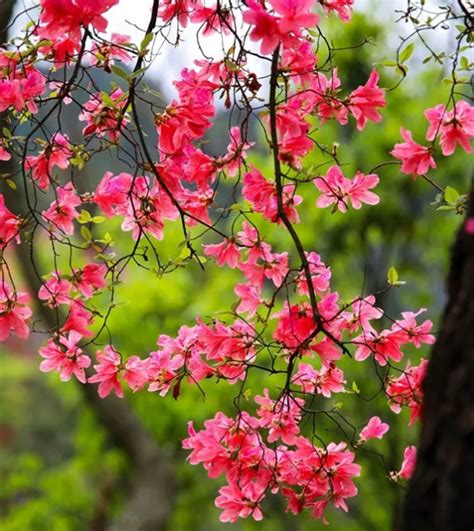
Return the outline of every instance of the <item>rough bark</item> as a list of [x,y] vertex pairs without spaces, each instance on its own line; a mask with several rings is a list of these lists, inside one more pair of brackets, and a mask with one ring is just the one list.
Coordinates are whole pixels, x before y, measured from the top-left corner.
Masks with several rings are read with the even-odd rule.
[[[474,527],[474,311],[474,235],[466,232],[464,223],[460,228],[453,247],[448,285],[448,301],[442,320],[439,337],[433,350],[424,386],[425,397],[421,439],[419,447],[417,466],[407,492],[401,531],[472,531]],[[468,218],[474,217],[474,187],[470,199]]]

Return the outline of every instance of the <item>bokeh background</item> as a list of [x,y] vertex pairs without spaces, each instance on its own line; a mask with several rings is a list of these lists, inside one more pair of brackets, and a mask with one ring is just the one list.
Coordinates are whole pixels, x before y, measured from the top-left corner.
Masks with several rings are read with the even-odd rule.
[[[0,346],[0,531],[99,531],[124,510],[134,469],[124,453],[118,449],[76,383],[60,384],[56,374],[40,374],[37,350],[44,338],[34,333],[28,342],[9,340]],[[377,299],[389,315],[398,316],[400,311],[428,307],[427,316],[438,324],[444,301],[444,282],[453,235],[461,219],[452,212],[438,212],[432,204],[437,192],[421,179],[415,180],[400,174],[396,165],[380,168],[379,205],[343,215],[314,208],[315,190],[305,190],[298,231],[306,247],[314,249],[333,270],[334,286],[345,300],[385,288],[388,267],[395,266],[406,285]],[[169,530],[301,531],[323,529],[323,523],[285,514],[284,503],[277,497],[270,497],[263,506],[266,518],[263,522],[243,521],[233,524],[220,524],[214,500],[220,481],[209,480],[202,468],[189,466],[181,446],[189,419],[199,425],[218,410],[235,415],[233,400],[237,389],[224,383],[205,383],[205,397],[197,388],[183,385],[178,400],[145,392],[126,395],[126,399],[172,465],[177,491],[155,501],[173,506],[168,524]],[[130,269],[117,289],[118,307],[112,312],[108,326],[120,351],[141,356],[153,349],[159,333],[174,335],[182,324],[192,324],[197,315],[210,315],[233,304],[232,285],[236,272],[223,271],[208,263],[204,272],[193,264],[161,279],[141,268]],[[360,428],[369,416],[379,415],[392,426],[384,440],[371,443],[357,456],[364,470],[357,484],[361,494],[350,501],[350,512],[329,511],[328,516],[334,531],[381,531],[393,528],[405,490],[388,479],[388,472],[400,467],[404,447],[416,441],[417,429],[407,429],[408,413],[392,414],[380,389],[380,381],[365,363],[355,367],[353,362],[347,376],[355,380],[365,399],[338,394],[340,412]],[[366,173],[382,161],[390,160],[389,152],[398,140],[401,123],[412,130],[416,139],[422,140],[427,126],[423,109],[447,101],[450,87],[442,82],[446,75],[443,65],[422,62],[427,54],[417,49],[409,64],[409,77],[395,89],[387,92],[388,105],[381,124],[370,123],[361,135],[349,126],[327,125],[320,141],[328,146],[337,141],[348,174],[358,169]],[[394,26],[395,14],[381,13],[380,3],[394,9],[393,2],[362,2],[349,26],[329,21],[322,28],[338,51],[336,60],[344,86],[350,90],[365,82],[374,64],[378,64],[384,87],[395,87],[400,77],[393,68],[385,68],[379,63],[393,58],[398,42],[396,34],[408,31],[403,25]],[[473,172],[462,155],[440,160],[436,176],[440,183],[464,191]],[[166,97],[172,91],[170,80],[178,75],[178,66],[193,57],[190,40],[178,59],[166,56],[147,81]],[[227,146],[228,115],[221,111],[206,146],[209,153],[224,153]],[[97,158],[80,179],[92,186],[107,170],[117,173],[123,169],[110,157]],[[168,225],[165,240],[156,244],[160,256],[179,257],[182,237],[178,226]],[[271,161],[256,130],[253,138],[258,145],[249,161],[270,170]],[[117,252],[126,252],[133,242],[112,222],[105,227],[113,236]],[[130,33],[121,13],[111,17],[112,30]],[[276,251],[287,249],[285,239],[276,231],[268,235]],[[78,137],[80,124],[72,118],[64,125],[71,138]],[[336,428],[321,420],[319,435],[330,440]],[[449,30],[434,37],[441,48],[450,44]],[[314,152],[305,163],[308,168],[321,162],[320,155]],[[408,354],[413,363],[429,353],[426,349]],[[110,82],[106,74],[98,74],[97,82],[108,88]],[[146,129],[153,130],[152,116],[144,114]],[[267,385],[263,376],[254,382],[255,388]],[[21,20],[12,27],[13,34],[21,25]],[[224,185],[220,194],[231,193]],[[146,8],[137,14],[146,17]],[[25,6],[19,2],[17,12]]]

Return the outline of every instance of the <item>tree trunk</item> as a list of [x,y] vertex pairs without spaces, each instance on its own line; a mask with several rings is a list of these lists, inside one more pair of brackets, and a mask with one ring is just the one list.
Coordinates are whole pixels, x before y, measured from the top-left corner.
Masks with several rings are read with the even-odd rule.
[[[474,527],[474,286],[474,235],[466,231],[466,222],[459,230],[452,252],[451,266],[448,282],[448,302],[443,316],[439,337],[433,350],[424,386],[425,395],[421,439],[419,447],[417,465],[406,496],[401,531],[472,531]],[[474,187],[470,199],[468,218],[474,218]]]

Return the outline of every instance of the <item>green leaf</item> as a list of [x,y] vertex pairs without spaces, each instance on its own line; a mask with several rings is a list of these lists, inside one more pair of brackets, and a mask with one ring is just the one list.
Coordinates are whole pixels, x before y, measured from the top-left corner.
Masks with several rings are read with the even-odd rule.
[[105,104],[110,107],[112,107],[115,105],[114,102],[108,93],[104,91],[101,91],[100,95],[103,102]]
[[78,222],[82,224],[90,222],[92,219],[92,218],[89,212],[85,210],[81,210],[79,215],[77,219]]
[[147,33],[143,39],[140,45],[140,51],[144,51],[152,41],[154,37],[153,31],[149,33]]
[[99,224],[104,222],[107,219],[103,216],[95,216],[91,218],[91,222],[95,224]]
[[147,71],[148,67],[146,66],[135,71],[130,74],[130,79],[133,79],[139,76],[145,72]]
[[128,82],[130,78],[130,74],[121,68],[116,65],[113,65],[110,67],[112,72],[117,76],[127,81]]
[[84,225],[82,226],[81,227],[80,232],[85,241],[88,242],[92,241],[92,234],[90,230]]
[[360,391],[356,382],[354,380],[352,384],[352,389],[355,394],[360,394]]
[[6,184],[7,182],[8,187],[12,189],[12,190],[16,190],[17,189],[17,185],[16,184],[13,180],[9,179],[5,179]]
[[386,67],[397,67],[398,65],[399,64],[395,61],[391,60],[383,60],[381,64]]
[[399,60],[401,63],[405,63],[412,55],[414,51],[415,47],[415,43],[411,43],[407,45],[407,47],[402,50],[399,55]]
[[460,196],[459,192],[455,189],[449,186],[448,185],[445,189],[444,194],[444,198],[447,203],[456,203]]
[[395,267],[392,266],[388,271],[387,277],[389,285],[394,285],[398,282],[399,276],[399,275]]

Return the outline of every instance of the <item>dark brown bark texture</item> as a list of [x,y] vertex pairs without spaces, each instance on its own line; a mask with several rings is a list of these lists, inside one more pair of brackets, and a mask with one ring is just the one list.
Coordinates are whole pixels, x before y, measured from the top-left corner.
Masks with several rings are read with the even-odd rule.
[[[459,229],[452,251],[451,266],[448,281],[448,302],[443,316],[439,335],[433,350],[424,385],[425,396],[421,438],[416,468],[406,496],[401,531],[472,531],[474,527],[474,234],[467,233],[465,221]],[[474,187],[470,195],[470,204],[467,219],[474,217]]]

